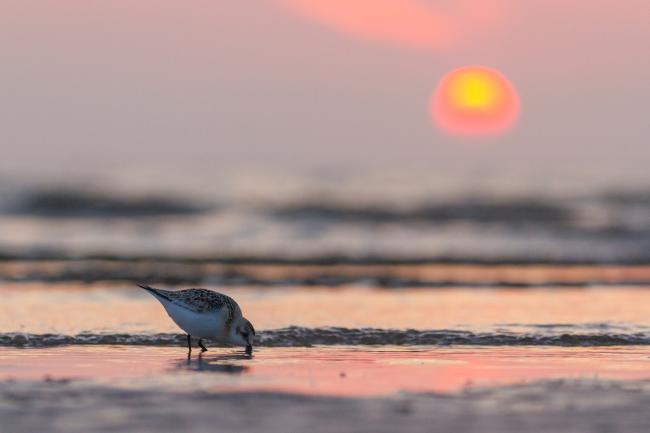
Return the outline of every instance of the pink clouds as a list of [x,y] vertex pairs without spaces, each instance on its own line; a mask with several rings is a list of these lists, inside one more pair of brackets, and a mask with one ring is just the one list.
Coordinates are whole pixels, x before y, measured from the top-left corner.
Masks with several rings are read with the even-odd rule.
[[504,13],[503,0],[463,0],[444,6],[435,1],[409,0],[276,0],[280,3],[301,15],[348,35],[381,42],[421,49],[439,50],[448,48],[462,42],[466,36],[475,32],[479,32],[496,25],[502,20]]

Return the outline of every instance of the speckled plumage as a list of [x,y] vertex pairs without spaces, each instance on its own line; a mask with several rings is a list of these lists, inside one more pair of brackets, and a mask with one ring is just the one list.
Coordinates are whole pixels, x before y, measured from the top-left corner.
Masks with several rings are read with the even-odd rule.
[[221,310],[223,308],[227,308],[227,317],[226,324],[230,325],[235,317],[241,313],[240,307],[231,297],[208,289],[196,288],[174,291],[156,289],[149,287],[145,287],[146,290],[152,291],[162,297],[167,299],[177,305],[198,313],[202,313]]

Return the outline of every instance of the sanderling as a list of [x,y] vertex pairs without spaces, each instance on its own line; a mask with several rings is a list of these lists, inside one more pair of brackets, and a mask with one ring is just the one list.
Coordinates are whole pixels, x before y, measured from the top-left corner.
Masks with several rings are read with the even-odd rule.
[[203,338],[246,347],[246,353],[250,355],[252,351],[252,343],[255,331],[251,323],[243,317],[239,305],[230,297],[220,293],[205,289],[192,289],[172,291],[157,289],[144,285],[137,285],[153,295],[163,306],[173,321],[183,330],[187,333],[188,352],[191,353],[191,336],[199,337],[198,344],[202,352],[208,351],[202,343]]

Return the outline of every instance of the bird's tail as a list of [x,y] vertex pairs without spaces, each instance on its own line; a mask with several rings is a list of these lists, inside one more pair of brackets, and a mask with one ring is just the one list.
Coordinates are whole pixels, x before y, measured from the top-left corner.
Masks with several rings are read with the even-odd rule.
[[164,299],[168,301],[171,301],[171,299],[163,293],[164,291],[159,290],[147,285],[142,284],[138,284],[138,287],[148,291],[150,293],[155,297]]

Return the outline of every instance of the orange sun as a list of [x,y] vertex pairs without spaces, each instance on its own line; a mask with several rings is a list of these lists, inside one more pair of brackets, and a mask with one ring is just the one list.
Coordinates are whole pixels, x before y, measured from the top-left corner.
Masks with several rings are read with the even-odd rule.
[[494,135],[507,131],[513,127],[519,112],[519,99],[514,88],[507,78],[497,71],[483,66],[468,66],[450,72],[441,80],[433,96],[431,104],[432,115],[436,124],[446,132],[457,135],[469,136]]

